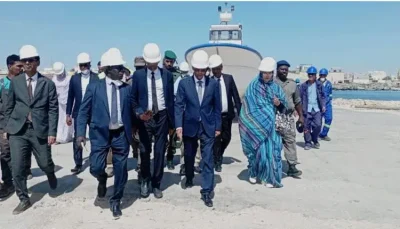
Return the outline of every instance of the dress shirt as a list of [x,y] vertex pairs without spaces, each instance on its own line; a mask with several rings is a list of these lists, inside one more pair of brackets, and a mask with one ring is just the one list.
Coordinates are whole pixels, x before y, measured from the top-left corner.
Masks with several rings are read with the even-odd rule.
[[[32,79],[31,83],[32,89],[32,94],[34,97],[35,93],[35,89],[37,84],[38,77],[38,73],[37,73],[31,77]],[[29,83],[28,78],[30,78],[25,72],[26,82],[28,87]]]
[[86,90],[87,87],[89,83],[90,79],[90,74],[87,75],[81,74],[81,80],[82,96],[82,100],[83,100]]
[[[155,81],[156,85],[156,90],[158,105],[158,110],[161,111],[165,109],[166,108],[165,103],[164,95],[163,84],[160,70],[157,68],[154,72]],[[147,77],[148,97],[148,110],[152,110],[153,106],[152,93],[152,71],[149,69],[147,69]]]
[[223,113],[228,112],[228,106],[227,89],[224,80],[223,75],[220,76],[222,77],[218,78],[214,76],[214,79],[218,81],[219,80],[221,92],[222,111],[221,112]]
[[193,76],[195,80],[195,84],[197,95],[198,93],[198,85],[199,87],[198,81],[202,81],[203,82],[202,85],[202,94],[203,98],[201,99],[204,99],[205,83],[205,76],[200,80],[197,79],[196,76]]
[[113,80],[108,77],[106,77],[106,84],[107,94],[107,98],[109,110],[110,117],[111,116],[112,102],[112,83],[114,83],[117,87],[117,97],[118,117],[118,122],[116,125],[112,125],[111,122],[111,118],[110,120],[109,129],[112,130],[118,129],[123,126],[122,118],[121,113],[121,107],[120,92],[120,88],[119,88],[122,84],[122,82],[115,80]]

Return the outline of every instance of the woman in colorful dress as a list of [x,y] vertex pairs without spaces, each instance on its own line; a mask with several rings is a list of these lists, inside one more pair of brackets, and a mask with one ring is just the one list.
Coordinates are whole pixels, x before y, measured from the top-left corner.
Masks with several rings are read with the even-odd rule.
[[283,89],[273,81],[273,75],[276,68],[276,61],[270,57],[266,57],[261,62],[259,68],[260,73],[250,84],[246,90],[243,101],[243,103],[239,118],[239,128],[242,146],[244,153],[248,159],[249,182],[253,184],[257,183],[257,179],[269,187],[273,187],[278,188],[282,187],[281,181],[282,177],[282,164],[281,160],[282,140],[280,135],[276,130],[275,119],[277,111],[284,112],[287,105]]

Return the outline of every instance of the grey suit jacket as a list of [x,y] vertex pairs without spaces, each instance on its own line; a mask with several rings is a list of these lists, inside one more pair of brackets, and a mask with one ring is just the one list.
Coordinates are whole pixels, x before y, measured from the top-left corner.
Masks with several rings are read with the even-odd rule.
[[57,94],[55,84],[49,79],[39,73],[38,74],[37,83],[34,92],[33,99],[30,103],[28,93],[27,82],[24,73],[13,78],[11,81],[9,92],[9,98],[6,105],[5,116],[5,131],[10,134],[17,134],[25,125],[29,111],[31,111],[32,123],[35,133],[40,138],[46,138],[49,136],[56,136],[57,131],[58,117],[59,111]]

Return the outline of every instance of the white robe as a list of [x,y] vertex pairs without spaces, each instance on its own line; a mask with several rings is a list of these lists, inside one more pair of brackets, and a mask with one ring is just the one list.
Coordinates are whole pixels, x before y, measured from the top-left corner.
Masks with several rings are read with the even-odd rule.
[[73,123],[70,127],[66,123],[66,109],[68,96],[69,84],[71,78],[72,77],[66,74],[66,76],[61,77],[57,76],[53,76],[52,80],[55,84],[57,92],[59,107],[59,115],[57,131],[56,141],[60,143],[67,143],[72,141],[73,137]]

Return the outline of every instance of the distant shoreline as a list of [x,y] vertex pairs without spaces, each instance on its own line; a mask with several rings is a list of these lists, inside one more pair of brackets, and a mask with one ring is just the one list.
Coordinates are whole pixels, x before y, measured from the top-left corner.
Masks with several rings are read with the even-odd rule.
[[357,91],[400,91],[400,89],[399,84],[392,83],[391,81],[390,81],[386,83],[382,83],[372,82],[368,84],[351,83],[333,84],[333,90],[338,90]]

